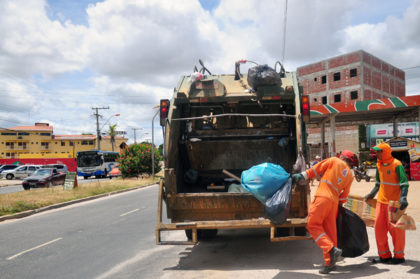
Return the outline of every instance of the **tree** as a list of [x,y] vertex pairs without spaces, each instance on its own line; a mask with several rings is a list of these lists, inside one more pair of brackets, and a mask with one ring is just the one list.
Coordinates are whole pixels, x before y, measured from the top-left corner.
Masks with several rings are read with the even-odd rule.
[[115,125],[110,125],[109,128],[108,135],[110,136],[110,140],[112,148],[112,151],[114,151],[115,139],[116,134],[117,136],[117,132],[116,130],[117,124],[113,124]]
[[[121,173],[123,177],[133,177],[138,176],[145,173],[150,175],[152,172],[152,149],[152,145],[149,143],[142,143],[140,144],[132,144],[121,150],[118,160],[120,167]],[[154,166],[155,174],[161,170],[160,162],[162,159],[158,149],[154,148]]]

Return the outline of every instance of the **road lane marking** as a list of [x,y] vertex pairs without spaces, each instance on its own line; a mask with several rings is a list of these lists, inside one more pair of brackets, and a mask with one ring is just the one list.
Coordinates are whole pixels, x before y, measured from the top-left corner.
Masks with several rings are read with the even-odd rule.
[[124,213],[119,216],[121,217],[127,215],[140,210],[138,207],[137,209]]
[[53,243],[57,241],[62,239],[61,237],[53,240],[40,245],[29,249],[21,252],[12,256],[8,258],[7,259],[7,260],[11,260],[21,255],[34,250],[42,247]]

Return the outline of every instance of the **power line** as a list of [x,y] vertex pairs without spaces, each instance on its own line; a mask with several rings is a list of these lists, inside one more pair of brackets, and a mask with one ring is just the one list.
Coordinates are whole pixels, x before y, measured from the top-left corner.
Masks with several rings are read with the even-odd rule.
[[408,70],[418,68],[420,68],[420,65],[417,65],[419,66],[415,66],[406,68],[400,68],[403,70]]

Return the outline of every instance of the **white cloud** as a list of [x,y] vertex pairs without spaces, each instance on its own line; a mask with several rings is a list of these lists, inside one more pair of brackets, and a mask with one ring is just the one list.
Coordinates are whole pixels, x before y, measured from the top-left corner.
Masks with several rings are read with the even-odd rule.
[[57,21],[52,21],[47,17],[45,9],[47,3],[43,0],[17,0],[15,1],[1,1],[0,6],[0,70],[6,72],[21,76],[29,77],[34,74],[49,75],[82,69],[85,65],[85,61],[87,56],[87,49],[84,44],[84,39],[86,28],[82,26],[75,26],[68,22],[63,25]]
[[102,74],[118,78],[129,78],[147,84],[164,84],[172,87],[181,72],[191,72],[193,63],[201,57],[211,59],[219,51],[218,30],[207,12],[203,10],[197,1],[139,1],[109,0],[90,7],[87,11],[89,18],[89,35],[87,39],[91,50],[90,63],[91,67]]

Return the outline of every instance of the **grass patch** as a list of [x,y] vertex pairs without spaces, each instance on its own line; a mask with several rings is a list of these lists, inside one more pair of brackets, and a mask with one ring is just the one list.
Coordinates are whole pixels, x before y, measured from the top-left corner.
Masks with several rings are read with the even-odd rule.
[[16,213],[39,208],[51,205],[74,200],[111,192],[128,189],[149,185],[158,181],[159,177],[154,178],[150,177],[149,178],[139,179],[125,179],[119,178],[106,181],[99,181],[81,184],[72,190],[64,190],[64,187],[60,186],[49,188],[35,188],[28,191],[24,191],[13,193],[0,195],[0,216],[13,214]]

